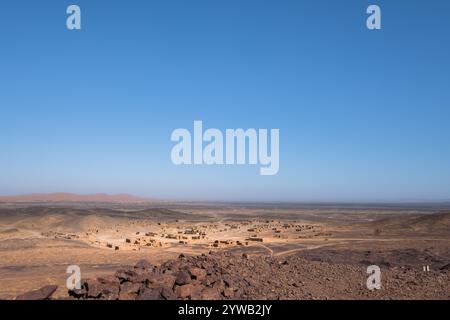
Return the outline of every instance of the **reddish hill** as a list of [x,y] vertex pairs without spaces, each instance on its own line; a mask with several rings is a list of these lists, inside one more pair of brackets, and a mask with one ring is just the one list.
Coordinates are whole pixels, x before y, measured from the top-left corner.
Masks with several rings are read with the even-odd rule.
[[147,202],[151,200],[142,198],[126,194],[109,195],[100,193],[96,194],[91,194],[83,195],[68,193],[61,193],[39,194],[35,194],[12,196],[0,196],[0,202],[99,202],[122,203],[126,203]]

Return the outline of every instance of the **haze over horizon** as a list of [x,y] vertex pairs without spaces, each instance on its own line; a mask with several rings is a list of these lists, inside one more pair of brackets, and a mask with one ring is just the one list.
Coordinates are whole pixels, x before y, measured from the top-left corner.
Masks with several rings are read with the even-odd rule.
[[[0,130],[0,195],[60,192],[120,194],[124,192],[141,197],[198,201],[327,202],[396,202],[449,201],[450,197],[450,78],[450,44],[448,40],[450,2],[437,0],[430,5],[423,1],[376,1],[382,9],[382,30],[372,32],[366,29],[366,9],[371,1],[349,0],[344,3],[328,0],[308,1],[276,0],[182,1],[133,1],[133,5],[76,0],[82,11],[82,31],[68,31],[65,26],[68,0],[31,1],[5,1],[0,12],[1,53],[0,104],[2,123]],[[259,166],[173,166],[170,157],[172,131],[178,127],[192,130],[193,120],[202,120],[206,129],[280,128],[280,170],[276,176],[259,176]]]
[[143,203],[174,202],[224,202],[235,203],[244,202],[253,203],[274,203],[287,204],[291,203],[304,204],[309,204],[313,203],[322,204],[416,204],[428,203],[433,204],[450,204],[450,199],[425,199],[413,201],[384,201],[380,200],[374,201],[364,201],[360,202],[354,201],[305,201],[267,201],[235,200],[231,199],[225,200],[203,199],[192,199],[166,198],[158,199],[146,196],[139,196],[127,193],[109,194],[100,192],[88,194],[81,194],[66,192],[52,192],[50,193],[41,193],[19,194],[10,195],[0,194],[0,202],[50,202],[95,202]]

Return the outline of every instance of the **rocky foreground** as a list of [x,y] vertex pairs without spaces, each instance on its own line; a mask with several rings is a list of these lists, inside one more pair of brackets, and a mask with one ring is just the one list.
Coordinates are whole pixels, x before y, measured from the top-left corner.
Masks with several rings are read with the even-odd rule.
[[[425,272],[417,268],[407,267],[397,267],[382,269],[382,289],[370,291],[366,286],[368,275],[365,267],[358,265],[350,265],[306,260],[298,256],[293,256],[282,259],[258,256],[249,258],[246,254],[236,255],[225,252],[211,253],[193,257],[181,255],[178,259],[168,261],[158,266],[153,265],[145,260],[141,260],[133,267],[119,270],[113,275],[82,281],[82,288],[68,291],[68,299],[137,300],[174,300],[178,299],[207,300],[233,299],[237,300],[258,299],[433,299],[450,299],[450,266],[447,265],[436,271]],[[50,299],[57,286],[48,286],[15,298],[21,300]]]

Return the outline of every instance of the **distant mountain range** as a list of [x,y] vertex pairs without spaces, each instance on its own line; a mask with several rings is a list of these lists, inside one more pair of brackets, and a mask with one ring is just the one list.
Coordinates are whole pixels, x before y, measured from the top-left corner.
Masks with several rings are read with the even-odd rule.
[[95,194],[88,194],[84,195],[69,193],[52,193],[44,194],[37,193],[33,194],[12,196],[0,196],[0,202],[96,202],[119,203],[134,203],[149,202],[153,200],[138,197],[127,194],[123,194],[111,195],[101,193]]

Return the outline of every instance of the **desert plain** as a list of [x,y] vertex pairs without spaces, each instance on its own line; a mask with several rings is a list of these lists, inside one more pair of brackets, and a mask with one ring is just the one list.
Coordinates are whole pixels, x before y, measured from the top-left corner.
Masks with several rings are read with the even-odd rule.
[[[114,298],[118,298],[127,282],[127,299],[143,297],[143,285],[149,298],[154,297],[156,289],[146,279],[134,286],[116,274],[120,270],[130,270],[139,261],[145,261],[161,274],[169,274],[173,269],[174,278],[165,297],[189,299],[385,299],[450,299],[450,204],[287,204],[229,203],[134,202],[127,199],[122,202],[76,201],[0,202],[0,299],[15,299],[18,295],[49,285],[58,286],[51,299],[73,299],[66,286],[68,265],[79,265],[82,279],[96,279],[100,277],[115,277],[120,287]],[[378,265],[381,270],[381,290],[369,290],[366,285],[369,265]],[[183,281],[179,270],[184,268],[193,274],[202,268],[202,274]],[[88,298],[88,294],[84,293],[78,297]],[[161,298],[161,287],[156,295]]]

